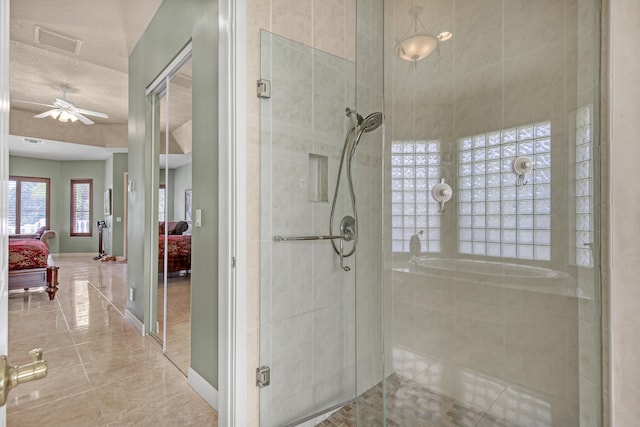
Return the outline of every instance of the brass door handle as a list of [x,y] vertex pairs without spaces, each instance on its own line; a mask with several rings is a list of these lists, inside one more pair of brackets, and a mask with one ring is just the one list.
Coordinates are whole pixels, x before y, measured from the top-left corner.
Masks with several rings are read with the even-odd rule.
[[19,384],[39,379],[46,377],[48,369],[47,361],[43,359],[43,353],[41,349],[33,349],[29,353],[32,357],[33,361],[32,363],[20,366],[11,366],[8,361],[6,355],[0,355],[0,406],[3,406],[6,402],[9,391]]

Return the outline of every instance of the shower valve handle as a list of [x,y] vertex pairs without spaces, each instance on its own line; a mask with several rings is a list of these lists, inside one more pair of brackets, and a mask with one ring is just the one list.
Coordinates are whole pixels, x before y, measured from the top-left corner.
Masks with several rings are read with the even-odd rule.
[[445,203],[452,198],[453,192],[451,186],[445,182],[445,178],[441,178],[439,183],[433,188],[432,193],[433,198],[440,204],[439,210],[441,214],[445,212]]

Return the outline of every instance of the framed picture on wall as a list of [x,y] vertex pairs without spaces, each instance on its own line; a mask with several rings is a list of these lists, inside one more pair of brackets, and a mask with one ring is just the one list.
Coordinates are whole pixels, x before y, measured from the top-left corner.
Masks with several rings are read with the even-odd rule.
[[185,192],[185,221],[189,222],[190,223],[192,219],[192,190],[190,189],[186,189]]
[[111,198],[112,191],[110,188],[104,192],[104,214],[107,215],[111,215]]

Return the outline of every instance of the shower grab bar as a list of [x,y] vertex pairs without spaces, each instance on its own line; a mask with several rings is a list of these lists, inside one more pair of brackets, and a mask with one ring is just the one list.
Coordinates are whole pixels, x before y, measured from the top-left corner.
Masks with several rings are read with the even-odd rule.
[[327,235],[305,236],[283,236],[277,235],[273,237],[274,241],[305,241],[328,240],[334,240],[338,239],[351,240],[350,236],[347,234],[343,235]]

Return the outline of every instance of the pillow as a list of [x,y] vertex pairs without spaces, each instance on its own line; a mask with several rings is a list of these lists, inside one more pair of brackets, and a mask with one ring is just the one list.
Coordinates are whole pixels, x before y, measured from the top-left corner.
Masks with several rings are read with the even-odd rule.
[[43,226],[39,228],[35,234],[36,234],[38,239],[43,235],[46,230],[47,232],[47,227],[45,226]]
[[174,229],[168,234],[177,235],[182,235],[183,232],[187,231],[188,227],[189,227],[187,222],[183,221],[179,221],[175,226]]

